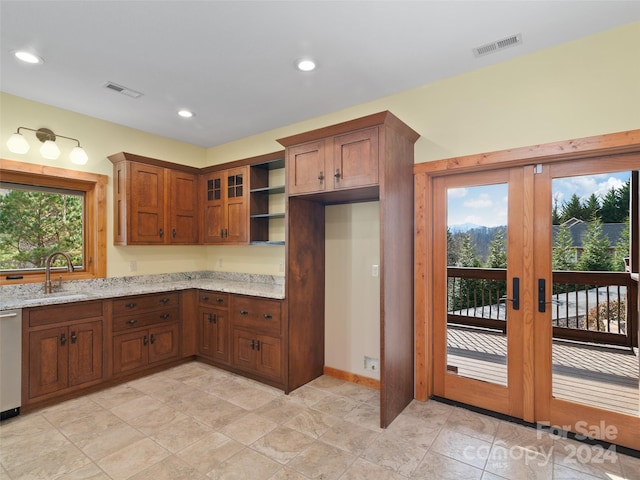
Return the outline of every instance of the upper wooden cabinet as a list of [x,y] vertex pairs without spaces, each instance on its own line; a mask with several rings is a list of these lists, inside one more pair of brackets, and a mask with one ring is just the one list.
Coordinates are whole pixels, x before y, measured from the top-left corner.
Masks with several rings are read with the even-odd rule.
[[310,142],[292,146],[287,149],[287,179],[289,195],[324,192],[361,187],[369,187],[378,185],[379,149],[378,127],[373,127],[341,135],[337,135]]
[[248,166],[240,167],[217,171],[202,175],[201,184],[201,189],[204,194],[203,205],[203,243],[231,243],[238,244],[247,243],[249,239],[248,233],[249,229],[248,204]]
[[127,153],[120,153],[108,157],[114,165],[114,245],[188,244],[197,244],[199,235],[198,184],[198,169],[162,161]]

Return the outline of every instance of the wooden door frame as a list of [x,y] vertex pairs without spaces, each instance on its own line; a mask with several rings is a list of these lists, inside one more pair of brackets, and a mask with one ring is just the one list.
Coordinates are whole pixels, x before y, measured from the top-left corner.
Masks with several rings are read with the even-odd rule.
[[[467,172],[477,172],[508,167],[550,163],[569,160],[580,160],[593,157],[630,153],[640,153],[640,129],[545,144],[470,155],[414,164],[415,192],[415,380],[415,399],[425,401],[433,394],[433,329],[434,321],[430,298],[433,287],[433,261],[430,253],[433,249],[433,217],[431,209],[431,199],[434,177]],[[534,418],[533,406],[525,403],[523,419]],[[525,392],[525,398],[532,398],[532,392]],[[530,337],[526,342],[534,342]],[[532,373],[525,371],[525,376]]]

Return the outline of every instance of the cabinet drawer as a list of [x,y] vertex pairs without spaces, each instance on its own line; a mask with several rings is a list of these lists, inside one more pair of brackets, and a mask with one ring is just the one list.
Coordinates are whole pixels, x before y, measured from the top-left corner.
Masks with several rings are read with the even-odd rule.
[[113,301],[113,316],[124,315],[129,315],[141,312],[159,309],[165,309],[179,306],[179,293],[162,293],[158,294],[122,298]]
[[77,320],[89,318],[103,317],[103,301],[91,301],[89,302],[70,303],[41,307],[37,307],[29,310],[28,315],[30,328],[43,325]]
[[275,333],[278,336],[281,330],[281,305],[280,301],[274,300],[259,299],[236,296],[233,299],[233,310],[231,315],[236,326],[241,326],[253,330],[257,330]]
[[112,321],[112,328],[114,332],[126,330],[172,321],[178,321],[180,317],[178,308],[172,308],[147,312],[143,312],[133,315],[114,317]]
[[223,293],[210,291],[205,291],[203,290],[198,292],[199,298],[199,303],[203,305],[226,309],[229,305],[229,296],[227,293]]

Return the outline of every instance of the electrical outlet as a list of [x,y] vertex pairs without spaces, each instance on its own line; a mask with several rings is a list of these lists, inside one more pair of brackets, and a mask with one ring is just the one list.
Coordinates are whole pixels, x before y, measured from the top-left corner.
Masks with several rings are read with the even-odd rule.
[[220,258],[218,260],[218,267],[220,267],[220,269],[223,265],[223,260],[224,259]]
[[129,266],[130,271],[133,272],[137,271],[137,262],[135,261],[130,261]]
[[379,369],[379,359],[366,356],[364,358],[364,366],[365,370],[376,371],[380,370]]
[[281,260],[279,263],[279,272],[284,272],[284,261]]
[[372,277],[378,277],[379,275],[379,266],[377,265],[372,265],[371,273]]

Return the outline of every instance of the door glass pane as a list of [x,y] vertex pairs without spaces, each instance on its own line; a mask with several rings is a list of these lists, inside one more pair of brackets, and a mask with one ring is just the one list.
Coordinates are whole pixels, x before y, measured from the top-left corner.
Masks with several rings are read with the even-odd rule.
[[447,367],[447,373],[507,386],[507,321],[505,304],[507,269],[507,236],[508,184],[494,185],[448,189],[447,196]]
[[637,341],[637,284],[631,278],[628,270],[630,247],[630,224],[631,172],[617,172],[608,174],[557,178],[552,181],[553,207],[552,263],[553,275],[552,297],[545,308],[550,309],[553,328],[552,357],[552,390],[555,397],[604,409],[638,416],[640,407],[639,384],[639,367]]

